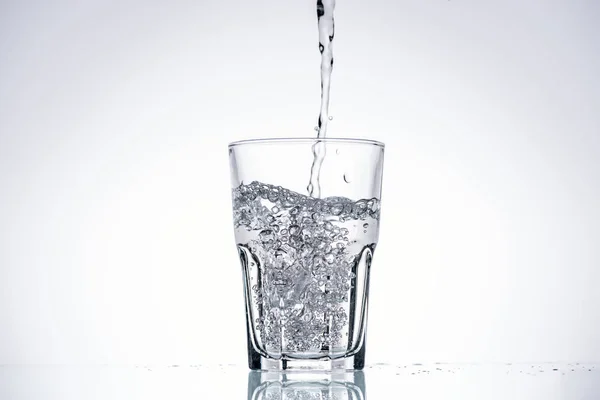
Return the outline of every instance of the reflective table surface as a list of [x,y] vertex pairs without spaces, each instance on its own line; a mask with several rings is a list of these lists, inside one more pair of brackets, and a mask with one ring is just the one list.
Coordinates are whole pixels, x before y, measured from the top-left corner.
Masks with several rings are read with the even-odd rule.
[[113,366],[0,366],[0,399],[13,400],[28,399],[183,399],[306,400],[461,399],[539,399],[600,400],[600,365],[589,363],[479,364],[440,364],[385,365],[381,364],[370,365],[360,372],[310,373],[300,372],[283,374],[279,373],[250,371],[244,366],[229,365]]

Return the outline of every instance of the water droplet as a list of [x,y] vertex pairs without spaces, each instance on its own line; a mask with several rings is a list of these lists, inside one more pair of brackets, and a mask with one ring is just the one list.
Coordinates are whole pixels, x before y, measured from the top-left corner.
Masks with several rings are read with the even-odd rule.
[[341,151],[339,148],[335,150],[335,154],[338,155],[342,152]]
[[328,118],[330,121],[333,120],[333,116],[329,116]]
[[362,231],[365,233],[367,233],[367,230]]
[[317,126],[315,126],[314,129],[315,131],[319,131],[319,127]]
[[351,182],[348,176],[346,175],[348,174],[344,174],[343,177],[343,178],[346,183],[350,183]]
[[364,223],[363,226],[363,228],[366,228],[364,229],[368,228],[369,224],[368,223]]

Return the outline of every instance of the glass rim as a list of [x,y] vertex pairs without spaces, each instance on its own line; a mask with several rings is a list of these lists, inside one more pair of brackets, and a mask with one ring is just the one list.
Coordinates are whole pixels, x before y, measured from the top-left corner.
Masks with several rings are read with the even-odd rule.
[[369,139],[349,138],[327,138],[305,137],[299,137],[297,138],[267,138],[247,139],[236,141],[229,143],[228,147],[232,148],[245,145],[262,144],[281,144],[304,143],[323,142],[327,143],[348,144],[353,144],[370,145],[385,148],[385,143],[378,141]]

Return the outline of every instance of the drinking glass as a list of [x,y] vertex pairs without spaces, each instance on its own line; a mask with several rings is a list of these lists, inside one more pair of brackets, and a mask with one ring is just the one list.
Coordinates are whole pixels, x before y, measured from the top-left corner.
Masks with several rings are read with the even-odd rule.
[[[364,366],[370,268],[379,233],[384,144],[376,141],[355,139],[263,139],[234,142],[229,145],[235,237],[242,267],[247,326],[248,361],[251,370],[361,370]],[[307,187],[315,154],[323,155],[317,187],[318,198],[309,196]]]

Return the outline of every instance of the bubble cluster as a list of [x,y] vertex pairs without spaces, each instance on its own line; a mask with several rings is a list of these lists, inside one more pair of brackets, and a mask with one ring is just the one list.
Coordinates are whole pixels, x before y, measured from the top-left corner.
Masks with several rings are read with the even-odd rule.
[[[255,329],[267,351],[278,352],[322,352],[336,346],[344,346],[348,338],[348,321],[351,311],[350,298],[354,280],[356,264],[363,246],[375,244],[380,208],[379,200],[375,198],[355,201],[341,197],[315,199],[280,187],[257,182],[233,189],[234,221],[237,241],[248,248],[258,262],[260,284],[252,285],[252,299],[261,311],[255,320]],[[362,228],[369,227],[369,236]]]

